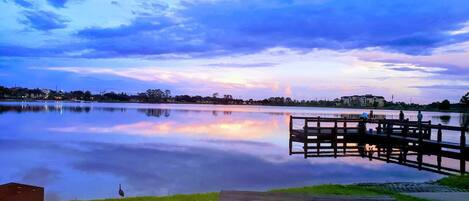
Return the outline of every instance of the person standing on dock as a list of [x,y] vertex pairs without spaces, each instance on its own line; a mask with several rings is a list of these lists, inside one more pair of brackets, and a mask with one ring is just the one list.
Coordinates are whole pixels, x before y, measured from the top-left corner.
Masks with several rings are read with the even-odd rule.
[[368,118],[368,114],[365,112],[363,112],[359,117],[360,120],[363,120],[359,122],[358,125],[360,129],[364,129],[362,131],[364,134],[366,131],[366,121]]
[[404,121],[404,117],[405,117],[403,112],[401,109],[399,115],[399,120],[402,121]]
[[369,117],[371,119],[375,118],[373,116],[373,110],[370,110]]
[[363,120],[367,120],[369,116],[365,111],[364,113],[363,113],[358,117]]
[[418,110],[417,119],[418,121],[418,123],[419,125],[422,121],[423,116],[420,110]]

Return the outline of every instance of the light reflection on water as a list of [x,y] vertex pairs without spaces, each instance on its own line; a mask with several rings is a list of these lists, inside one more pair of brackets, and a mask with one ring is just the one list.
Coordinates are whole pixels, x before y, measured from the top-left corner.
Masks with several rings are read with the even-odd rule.
[[[397,165],[357,158],[316,158],[304,160],[301,156],[288,156],[288,115],[297,115],[331,117],[338,117],[344,114],[360,114],[365,110],[326,108],[238,106],[205,105],[137,104],[73,103],[14,103],[2,102],[0,106],[0,160],[4,162],[0,169],[0,183],[17,181],[46,187],[47,200],[88,199],[110,197],[117,197],[117,184],[122,183],[129,196],[219,191],[225,189],[261,190],[273,188],[328,183],[377,182],[392,181],[421,181],[439,178],[439,175]],[[424,112],[424,119],[447,125],[460,125],[464,116],[458,113]],[[397,118],[399,111],[374,110],[374,114],[384,115],[388,118]],[[410,119],[416,119],[416,112],[405,112]],[[456,134],[447,138],[451,140],[460,137]],[[442,115],[451,116],[440,119]]]

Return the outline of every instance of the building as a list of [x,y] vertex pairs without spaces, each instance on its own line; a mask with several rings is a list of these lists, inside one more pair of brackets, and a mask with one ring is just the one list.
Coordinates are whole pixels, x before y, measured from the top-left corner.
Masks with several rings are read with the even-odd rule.
[[360,95],[346,96],[342,96],[340,100],[341,104],[341,105],[345,106],[356,107],[383,107],[385,102],[385,100],[383,96],[376,96],[369,94],[365,94],[367,95]]
[[0,201],[44,201],[44,188],[40,187],[22,184],[16,183],[9,183],[1,185],[0,186]]

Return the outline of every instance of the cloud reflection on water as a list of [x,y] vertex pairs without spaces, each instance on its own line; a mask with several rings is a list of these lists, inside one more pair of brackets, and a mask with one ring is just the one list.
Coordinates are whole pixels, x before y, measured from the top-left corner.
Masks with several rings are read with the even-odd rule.
[[[187,105],[105,104],[100,103],[84,104],[87,108],[75,107],[46,107],[38,103],[39,107],[0,103],[0,113],[2,132],[0,139],[0,160],[5,163],[0,168],[0,182],[17,181],[45,186],[48,201],[60,199],[86,199],[110,197],[116,197],[117,184],[122,183],[128,195],[158,195],[239,189],[244,190],[258,190],[325,183],[376,182],[393,181],[423,181],[440,177],[439,175],[397,165],[360,158],[313,158],[305,159],[301,156],[288,156],[288,115],[339,115],[359,112],[359,110],[344,109],[233,106]],[[459,118],[450,118],[452,123]],[[385,111],[392,115],[394,111]],[[38,175],[47,175],[40,179]]]
[[213,138],[246,140],[249,139],[259,139],[275,133],[279,127],[279,123],[277,119],[263,120],[256,120],[252,119],[246,120],[224,119],[218,119],[210,122],[193,122],[173,121],[169,120],[164,122],[143,121],[127,124],[121,124],[107,127],[91,126],[76,126],[57,128],[50,128],[51,131],[59,132],[84,133],[99,133],[139,135],[146,136],[171,135],[177,134],[187,136],[202,138],[206,137]]
[[[61,179],[43,183],[49,191],[64,190],[60,193],[63,198],[76,198],[72,196],[80,195],[86,199],[95,197],[114,196],[115,184],[123,183],[129,196],[134,195],[162,195],[166,194],[217,191],[224,189],[238,189],[261,190],[272,188],[307,185],[322,183],[344,183],[366,181],[426,180],[436,175],[424,172],[414,173],[418,170],[409,169],[403,172],[404,167],[393,165],[380,166],[385,163],[370,164],[366,159],[355,158],[354,161],[363,161],[363,165],[359,163],[352,164],[344,163],[340,160],[332,160],[316,163],[314,159],[305,160],[300,157],[291,157],[287,159],[285,153],[280,148],[268,143],[257,143],[238,141],[232,141],[228,144],[218,141],[207,141],[201,146],[165,144],[159,143],[125,144],[86,142],[71,142],[64,145],[60,142],[3,140],[0,143],[4,149],[15,147],[16,155],[28,154],[31,150],[42,156],[49,156],[47,160],[41,163],[45,166],[63,166],[60,171]],[[70,178],[74,171],[79,171],[82,178],[75,178],[80,182],[93,182],[101,187],[101,192],[96,192],[87,185],[75,185],[73,193],[59,187],[65,182],[78,183]],[[13,159],[9,158],[4,150],[0,154],[0,159],[15,166]],[[23,181],[31,183],[38,182],[33,177],[22,177]],[[273,149],[272,153],[265,152],[257,155],[255,150],[266,150]],[[249,152],[243,152],[237,151],[236,146],[243,149],[250,148]],[[377,165],[384,168],[368,168],[373,165]],[[271,157],[263,157],[269,153]],[[225,151],[222,146],[228,147]]]

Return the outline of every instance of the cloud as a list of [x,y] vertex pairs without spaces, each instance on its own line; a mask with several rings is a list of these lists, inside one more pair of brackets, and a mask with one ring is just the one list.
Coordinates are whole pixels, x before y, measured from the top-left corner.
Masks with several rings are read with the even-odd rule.
[[469,91],[469,85],[459,85],[455,84],[457,85],[438,85],[420,86],[411,86],[412,88],[427,89],[447,90],[462,90]]
[[355,50],[348,52],[348,55],[356,57],[361,60],[375,62],[380,62],[384,63],[386,68],[391,69],[405,71],[411,71],[412,69],[416,71],[425,72],[441,75],[446,75],[466,77],[469,75],[469,66],[466,61],[469,56],[469,42],[463,42],[461,43],[457,43],[450,45],[441,46],[433,50],[427,55],[408,55],[397,52],[388,52],[378,49]]
[[[464,32],[469,16],[469,2],[452,0],[443,3],[435,0],[427,1],[410,1],[400,0],[389,2],[329,0],[331,1],[308,1],[276,2],[252,1],[248,3],[237,1],[214,1],[191,3],[183,2],[177,9],[161,3],[148,3],[142,4],[144,8],[137,9],[134,13],[136,17],[128,23],[111,27],[101,27],[93,26],[75,30],[73,36],[78,38],[79,44],[70,44],[79,50],[91,50],[78,56],[88,58],[143,56],[155,56],[169,54],[199,56],[210,56],[224,54],[249,54],[276,47],[304,50],[310,50],[316,48],[342,51],[346,50],[378,47],[386,51],[397,52],[412,55],[421,55],[430,54],[435,48],[468,40],[469,35]],[[30,12],[27,21],[36,29],[47,30],[66,27],[66,21],[54,14],[37,13],[33,17]],[[48,1],[56,7],[64,7],[67,1]]]
[[[469,15],[466,11],[469,7],[467,3],[449,4],[453,9],[446,15],[436,11],[441,10],[442,4],[437,2],[428,3],[416,2],[402,2],[383,4],[376,2],[366,3],[359,5],[355,2],[341,1],[329,1],[322,3],[265,4],[257,2],[250,2],[248,7],[242,2],[199,2],[195,4],[186,3],[184,9],[179,10],[174,15],[181,19],[178,26],[174,26],[173,18],[162,16],[138,17],[129,24],[108,28],[92,27],[77,31],[77,36],[93,40],[86,45],[95,50],[94,56],[101,57],[109,56],[140,55],[155,55],[173,53],[179,54],[203,52],[207,51],[233,53],[251,52],[279,46],[300,49],[306,48],[349,49],[372,47],[379,47],[408,54],[426,54],[432,49],[442,45],[457,42],[465,39],[464,34],[450,35],[447,31],[460,29],[461,23],[468,19]],[[417,5],[423,8],[417,10],[413,8]],[[443,16],[445,21],[437,20]]]
[[101,75],[110,75],[127,78],[148,82],[170,83],[174,85],[181,86],[196,85],[200,88],[208,87],[212,90],[221,89],[270,89],[273,83],[267,80],[259,80],[257,76],[252,71],[250,75],[245,74],[251,71],[248,69],[243,69],[247,72],[227,68],[223,71],[219,71],[218,69],[198,68],[175,71],[156,67],[146,67],[122,68],[118,69],[112,68],[72,67],[49,67],[45,70],[68,72],[79,74],[92,75],[96,74]]
[[292,90],[291,86],[287,86],[284,91],[284,95],[287,97],[291,97],[292,95]]
[[60,173],[59,171],[43,167],[35,167],[37,168],[32,168],[24,172],[24,171],[20,173],[22,178],[21,180],[27,183],[33,184],[35,185],[44,186],[49,184],[55,181],[59,178]]
[[[69,20],[65,19],[61,16],[52,12],[46,11],[23,11],[24,19],[20,19],[19,22],[37,30],[47,31],[55,29],[61,29],[66,27]],[[35,51],[34,48],[33,51]],[[37,51],[40,52],[40,50]]]
[[463,26],[460,29],[452,31],[449,31],[449,34],[454,35],[466,34],[469,33],[469,21],[466,22],[461,24]]
[[14,2],[18,5],[25,8],[33,8],[34,5],[29,1],[27,0],[15,0]]
[[[458,41],[459,37],[449,36],[444,31],[458,29],[461,23],[468,19],[469,15],[466,11],[469,7],[469,3],[463,3],[459,1],[453,1],[447,4],[436,1],[395,1],[387,3],[377,2],[338,1],[279,3],[265,4],[261,1],[254,1],[249,3],[234,1],[197,3],[186,5],[186,9],[182,11],[183,15],[191,20],[200,27],[199,31],[205,33],[206,40],[219,44],[224,48],[234,50],[248,46],[252,49],[276,46],[282,46],[296,48],[352,49],[378,46],[410,54],[422,54],[437,46],[454,41]],[[451,11],[444,14],[440,12],[446,6],[451,7]],[[212,12],[204,12],[208,10]]]
[[58,8],[64,8],[66,3],[69,1],[67,0],[47,0],[48,3],[52,6]]
[[52,44],[50,44],[46,47],[36,48],[30,47],[26,47],[19,45],[6,45],[0,44],[0,55],[6,57],[40,57],[38,56],[45,57],[57,57],[64,56],[67,52],[72,51],[74,47],[68,46],[59,46]]
[[382,65],[388,69],[396,71],[409,72],[414,72],[433,73],[440,73],[448,70],[445,68],[432,67],[428,67],[416,66],[412,64],[391,63],[390,63],[389,63]]
[[213,63],[207,64],[204,66],[221,67],[225,67],[242,68],[247,68],[264,67],[272,67],[277,65],[277,63],[263,62],[261,63]]
[[228,139],[249,140],[265,138],[275,132],[275,129],[278,129],[279,125],[278,121],[268,119],[270,120],[225,120],[209,121],[203,124],[197,123],[186,123],[182,124],[176,121],[169,121],[162,123],[147,121],[136,122],[128,124],[122,124],[105,127],[78,127],[80,126],[50,128],[49,130],[58,132],[71,133],[84,133],[82,132],[97,134],[111,134],[120,133],[130,135],[135,135],[151,137],[169,135],[174,136],[183,134],[182,135],[186,137],[197,138],[206,137],[204,138]]
[[173,25],[175,24],[167,18],[151,18],[141,17],[134,20],[128,25],[121,25],[117,27],[106,28],[94,27],[86,28],[82,30],[78,31],[76,35],[83,38],[93,39],[100,38],[108,38],[128,36],[137,34],[141,32],[154,31],[158,31]]

